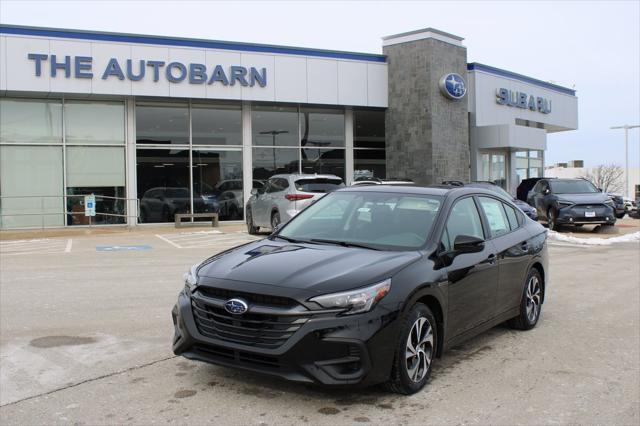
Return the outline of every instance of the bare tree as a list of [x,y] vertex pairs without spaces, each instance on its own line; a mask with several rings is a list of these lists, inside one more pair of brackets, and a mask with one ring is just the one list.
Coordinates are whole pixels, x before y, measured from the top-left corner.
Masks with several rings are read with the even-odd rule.
[[624,170],[620,166],[613,164],[607,165],[600,165],[594,168],[588,170],[584,177],[585,179],[589,180],[597,187],[608,193],[621,193],[624,187]]

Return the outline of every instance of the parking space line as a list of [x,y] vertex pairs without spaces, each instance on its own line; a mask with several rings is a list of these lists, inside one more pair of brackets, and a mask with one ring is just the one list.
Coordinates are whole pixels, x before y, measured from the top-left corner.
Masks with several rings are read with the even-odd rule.
[[70,253],[72,248],[72,239],[68,239],[67,242],[65,249],[65,253]]
[[158,234],[155,234],[155,236],[173,246],[176,248],[180,249],[182,248],[181,246],[166,238]]

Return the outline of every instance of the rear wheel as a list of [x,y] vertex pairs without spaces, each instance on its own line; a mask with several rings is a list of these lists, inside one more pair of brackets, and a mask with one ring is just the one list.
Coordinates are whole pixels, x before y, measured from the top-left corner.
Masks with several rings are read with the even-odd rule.
[[437,345],[437,325],[434,315],[426,305],[417,302],[411,309],[405,317],[402,324],[390,379],[384,386],[390,391],[403,394],[412,394],[421,390],[427,382],[431,373],[433,359],[436,353]]
[[622,213],[620,213],[615,215],[617,219],[621,219],[625,216],[626,212]]
[[532,268],[529,272],[526,279],[520,306],[520,312],[518,316],[509,321],[509,325],[513,328],[523,330],[529,330],[535,327],[540,316],[542,304],[543,288],[543,283],[542,278],[539,272],[536,268]]
[[251,209],[247,209],[246,214],[246,218],[247,230],[250,235],[254,235],[258,234],[259,228],[260,227],[254,226]]

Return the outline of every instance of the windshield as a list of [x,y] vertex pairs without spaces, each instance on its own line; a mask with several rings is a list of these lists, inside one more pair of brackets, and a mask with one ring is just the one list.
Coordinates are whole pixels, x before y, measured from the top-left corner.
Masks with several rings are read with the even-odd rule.
[[597,188],[591,183],[585,180],[550,180],[549,183],[551,187],[553,193],[560,194],[574,194],[591,193],[595,193],[599,192]]
[[426,241],[441,206],[442,197],[433,195],[405,194],[382,192],[353,192],[336,192],[329,194],[307,208],[289,222],[278,235],[292,240],[303,241],[323,240],[325,243],[329,241],[336,243],[365,245],[373,248],[393,250],[408,250],[420,248]]

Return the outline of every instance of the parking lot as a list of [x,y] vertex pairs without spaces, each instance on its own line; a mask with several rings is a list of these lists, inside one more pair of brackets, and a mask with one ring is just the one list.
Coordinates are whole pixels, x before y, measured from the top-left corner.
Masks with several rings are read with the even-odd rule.
[[3,239],[0,243],[0,424],[165,424],[169,423],[278,424],[381,424],[509,424],[574,423],[640,424],[640,247],[638,243],[616,243],[604,247],[550,241],[550,280],[547,298],[538,327],[530,332],[518,332],[501,325],[449,352],[436,362],[432,379],[424,391],[409,397],[390,394],[378,388],[362,390],[326,389],[300,385],[175,357],[169,348],[173,329],[169,312],[183,283],[181,277],[189,266],[216,252],[254,239],[237,226],[176,231],[169,227],[142,231]]

